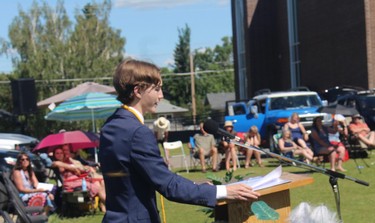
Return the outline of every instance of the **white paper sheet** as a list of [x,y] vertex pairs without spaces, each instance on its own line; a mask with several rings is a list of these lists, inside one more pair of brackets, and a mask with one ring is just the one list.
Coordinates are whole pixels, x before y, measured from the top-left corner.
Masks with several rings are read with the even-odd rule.
[[54,186],[54,184],[44,183],[38,183],[37,189],[41,189],[40,188],[45,190],[46,191],[52,191],[52,190]]
[[253,188],[255,191],[258,190],[289,182],[291,181],[289,180],[285,180],[280,178],[282,173],[282,167],[280,164],[280,166],[276,168],[266,175],[264,176],[260,176],[246,179],[232,184],[236,184],[241,183],[245,184]]

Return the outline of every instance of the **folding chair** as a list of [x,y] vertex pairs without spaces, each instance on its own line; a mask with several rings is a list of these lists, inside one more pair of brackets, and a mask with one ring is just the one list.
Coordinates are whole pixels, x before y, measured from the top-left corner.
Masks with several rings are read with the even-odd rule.
[[354,160],[355,163],[358,171],[361,173],[361,170],[359,169],[364,168],[360,166],[357,161],[357,158],[361,158],[361,159],[366,166],[366,167],[370,167],[370,165],[363,159],[368,157],[368,146],[364,143],[356,138],[352,133],[349,133],[348,139],[344,141],[344,143],[349,153],[349,157]]
[[19,196],[19,193],[17,189],[13,183],[10,178],[10,173],[3,170],[2,175],[3,181],[8,193],[9,201],[15,210],[15,214],[18,216],[17,221],[18,222],[33,223],[38,223],[47,222],[49,217],[44,214],[43,215],[44,208],[43,206],[35,207],[37,206],[29,207],[25,206],[23,202]]
[[[164,149],[167,150],[175,150],[179,149],[181,150],[181,154],[175,155],[169,155],[169,157],[166,157],[169,162],[170,158],[179,157],[181,157],[181,161],[183,161],[185,165],[186,171],[188,174],[189,172],[189,170],[185,154],[182,142],[180,141],[176,141],[172,142],[164,142],[163,145]],[[170,165],[169,166],[170,168]]]
[[13,223],[13,221],[8,212],[3,210],[0,210],[0,216],[2,216],[5,223]]

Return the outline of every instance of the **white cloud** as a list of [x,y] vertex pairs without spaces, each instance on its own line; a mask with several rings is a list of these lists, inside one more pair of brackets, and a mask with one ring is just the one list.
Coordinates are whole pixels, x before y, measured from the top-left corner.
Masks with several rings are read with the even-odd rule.
[[[143,9],[160,8],[172,8],[177,6],[188,5],[194,5],[192,4],[207,2],[207,0],[115,0],[114,5],[114,7],[120,8],[124,7],[133,8]],[[215,1],[210,1],[212,2],[220,5],[224,5],[229,4],[230,0],[213,0]]]
[[175,62],[173,58],[169,58],[165,60],[162,65],[168,67],[173,66]]

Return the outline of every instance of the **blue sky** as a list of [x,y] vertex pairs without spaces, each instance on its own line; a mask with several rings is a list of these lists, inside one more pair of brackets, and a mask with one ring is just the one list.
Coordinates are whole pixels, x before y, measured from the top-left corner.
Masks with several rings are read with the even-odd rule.
[[[184,28],[186,23],[191,29],[191,45],[192,49],[197,49],[203,47],[213,47],[218,44],[221,44],[221,38],[225,36],[232,36],[232,30],[230,0],[112,0],[113,4],[110,20],[110,26],[121,31],[121,36],[126,38],[125,51],[126,54],[135,58],[149,61],[161,66],[166,66],[173,63],[173,51],[178,40],[178,28]],[[23,10],[28,11],[33,0],[7,0],[2,2],[0,9],[1,16],[0,23],[0,37],[8,40],[8,27],[13,19],[18,15],[18,8],[21,4]],[[67,12],[73,21],[74,10],[81,9],[86,3],[93,2],[89,0],[65,0],[64,3]],[[8,72],[13,69],[9,58],[3,55],[0,58],[0,72]],[[45,0],[51,6],[56,5],[56,0]],[[102,2],[101,0],[95,2]]]

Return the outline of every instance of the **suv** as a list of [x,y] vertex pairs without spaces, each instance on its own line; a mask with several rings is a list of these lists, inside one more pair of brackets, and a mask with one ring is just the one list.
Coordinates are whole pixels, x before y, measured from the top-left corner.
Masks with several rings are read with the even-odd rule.
[[361,116],[365,119],[364,120],[368,125],[371,130],[375,130],[375,93],[372,89],[368,91],[360,91],[355,94],[351,95],[345,95],[337,99],[337,104],[338,104],[349,107],[356,108]]
[[248,102],[227,102],[227,116],[225,117],[225,121],[232,121],[236,132],[247,132],[252,125],[254,125],[258,127],[260,135],[265,141],[262,142],[262,146],[269,147],[274,153],[275,151],[272,139],[273,135],[277,133],[285,123],[287,123],[291,114],[295,112],[299,114],[300,122],[308,129],[312,126],[312,122],[315,117],[319,116],[323,117],[323,124],[330,124],[332,120],[331,114],[319,113],[318,109],[324,105],[316,92],[308,91],[290,91],[288,92],[281,92],[267,93],[256,96]]
[[327,100],[328,103],[332,103],[336,101],[337,99],[338,98],[345,95],[353,95],[357,93],[359,91],[363,91],[364,89],[359,87],[353,86],[337,86],[327,89],[325,89],[321,94],[320,92],[320,96],[322,100]]

